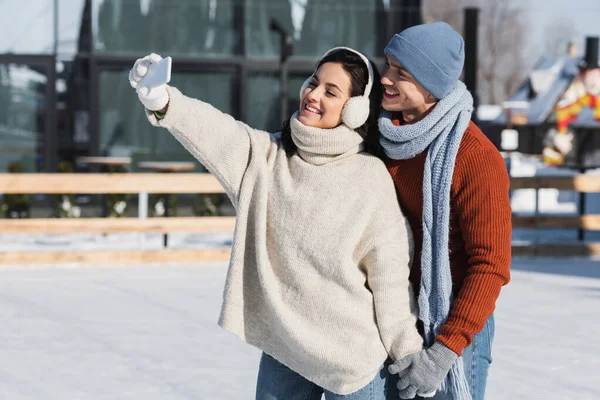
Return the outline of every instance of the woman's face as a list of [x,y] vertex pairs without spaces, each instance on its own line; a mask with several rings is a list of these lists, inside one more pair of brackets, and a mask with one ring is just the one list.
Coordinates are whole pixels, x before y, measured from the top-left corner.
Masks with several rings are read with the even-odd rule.
[[319,128],[328,129],[336,127],[341,124],[342,111],[344,106],[350,95],[351,82],[349,74],[345,71],[340,63],[331,62],[327,62],[320,67],[312,77],[310,83],[301,95],[299,114],[298,120],[304,125]]

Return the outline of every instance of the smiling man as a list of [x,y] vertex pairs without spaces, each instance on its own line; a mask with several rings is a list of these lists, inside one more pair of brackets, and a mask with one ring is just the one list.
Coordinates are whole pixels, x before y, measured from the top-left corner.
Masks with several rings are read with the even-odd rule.
[[415,252],[410,279],[418,295],[419,315],[426,347],[422,352],[410,355],[390,366],[390,371],[399,375],[400,398],[407,399],[417,396],[430,397],[436,392],[434,399],[483,399],[490,360],[494,330],[493,311],[502,286],[508,283],[511,249],[511,209],[508,195],[509,180],[503,159],[495,147],[471,120],[473,101],[464,84],[459,80],[464,64],[464,42],[461,36],[444,22],[410,27],[392,38],[385,50],[388,65],[381,81],[385,89],[379,126],[388,169],[395,183],[400,203],[410,223],[415,239]]

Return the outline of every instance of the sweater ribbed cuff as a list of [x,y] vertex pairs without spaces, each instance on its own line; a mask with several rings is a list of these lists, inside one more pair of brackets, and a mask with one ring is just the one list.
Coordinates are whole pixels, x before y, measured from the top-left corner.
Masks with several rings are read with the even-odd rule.
[[164,119],[165,115],[166,114],[158,111],[152,111],[153,115],[155,116],[157,120],[161,120]]

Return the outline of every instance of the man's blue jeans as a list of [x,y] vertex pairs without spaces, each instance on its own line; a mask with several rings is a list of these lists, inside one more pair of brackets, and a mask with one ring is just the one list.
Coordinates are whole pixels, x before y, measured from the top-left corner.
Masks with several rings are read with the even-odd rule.
[[386,363],[372,381],[356,392],[346,395],[341,395],[330,392],[309,381],[267,354],[263,353],[261,358],[257,381],[256,400],[320,400],[324,394],[326,400],[398,400],[397,388],[391,384],[388,369],[389,364]]
[[[492,314],[480,332],[474,335],[472,344],[463,350],[462,355],[465,373],[469,386],[473,400],[484,400],[487,377],[489,368],[492,361],[491,351],[495,330],[494,318]],[[439,400],[453,400],[451,396],[438,392],[435,396],[428,399]]]

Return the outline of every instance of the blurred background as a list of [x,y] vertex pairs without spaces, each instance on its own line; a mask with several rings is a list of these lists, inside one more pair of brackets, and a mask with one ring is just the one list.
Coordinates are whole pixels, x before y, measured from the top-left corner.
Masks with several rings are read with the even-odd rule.
[[55,171],[60,161],[76,162],[77,157],[91,155],[132,157],[135,162],[145,159],[192,160],[186,150],[169,135],[158,134],[147,122],[133,90],[129,87],[127,73],[136,59],[151,52],[174,57],[172,84],[257,128],[276,131],[280,122],[280,34],[270,29],[270,21],[274,18],[291,38],[293,49],[288,53],[286,82],[290,109],[297,105],[297,94],[302,82],[313,70],[317,58],[333,46],[342,44],[356,48],[373,57],[381,57],[383,48],[393,33],[421,21],[421,7],[418,1],[366,1],[258,0],[34,0],[30,2],[3,0],[0,5],[3,22],[0,28],[0,103],[4,105],[0,111],[0,171],[5,171],[11,161],[19,160],[27,171]]
[[[297,93],[302,81],[311,73],[318,57],[329,48],[341,44],[356,48],[382,64],[383,49],[393,34],[414,24],[443,20],[461,32],[477,52],[467,61],[465,77],[478,99],[480,121],[500,149],[500,131],[508,125],[505,102],[515,95],[532,96],[552,79],[528,80],[536,68],[548,71],[571,68],[571,80],[577,76],[579,63],[586,55],[586,38],[600,36],[600,4],[593,0],[574,0],[567,5],[557,0],[542,1],[484,0],[45,0],[1,0],[0,5],[0,105],[0,172],[5,172],[12,161],[19,161],[25,171],[56,172],[60,161],[75,162],[79,156],[129,156],[136,162],[145,159],[192,160],[185,150],[169,135],[159,134],[146,122],[135,94],[128,85],[127,72],[136,59],[151,52],[174,57],[173,83],[188,94],[202,99],[256,128],[275,130],[279,127],[281,106],[291,113],[297,104]],[[519,151],[541,154],[547,132],[553,125],[552,109],[566,90],[566,82],[559,82],[560,87],[539,112],[522,125]],[[291,39],[290,48],[281,48],[281,33],[269,28],[273,18]],[[286,86],[287,102],[280,101],[280,82]],[[470,28],[465,7],[475,7]],[[280,75],[282,57],[285,63],[285,82]]]
[[[299,88],[319,58],[329,48],[340,45],[357,48],[383,67],[383,49],[393,34],[416,24],[445,20],[465,36],[466,61],[463,79],[475,97],[477,109],[473,117],[506,158],[508,168],[515,167],[514,154],[533,156],[535,175],[548,165],[577,174],[600,167],[600,70],[598,63],[600,4],[597,0],[572,0],[569,4],[556,0],[111,0],[0,0],[0,172],[94,172],[106,170],[106,165],[81,161],[88,157],[121,157],[127,168],[112,172],[138,172],[141,161],[193,162],[196,172],[205,169],[171,136],[149,125],[135,93],[129,86],[127,74],[136,59],[151,52],[174,57],[172,83],[188,95],[202,99],[256,128],[277,131],[281,121],[297,108]],[[49,206],[47,195],[29,197],[27,207],[46,210]],[[76,203],[94,201],[88,196],[77,196]],[[15,209],[13,198],[2,210]]]

